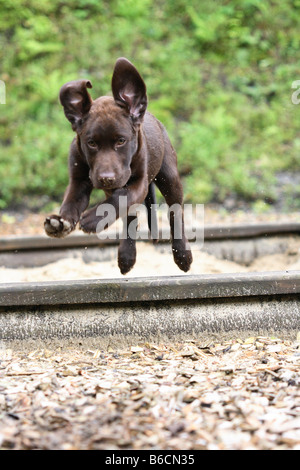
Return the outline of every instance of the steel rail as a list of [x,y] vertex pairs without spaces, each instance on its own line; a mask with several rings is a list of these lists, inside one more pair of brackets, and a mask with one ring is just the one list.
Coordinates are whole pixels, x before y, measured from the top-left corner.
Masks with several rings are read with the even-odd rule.
[[300,294],[300,271],[293,271],[289,272],[261,272],[251,273],[188,275],[176,276],[110,279],[93,279],[65,281],[54,281],[14,283],[8,283],[0,284],[0,307],[30,306],[77,305],[138,302],[192,300],[243,297]]
[[[95,235],[82,234],[77,232],[65,238],[60,238],[56,239],[50,238],[45,235],[11,236],[0,237],[0,252],[22,250],[53,249],[92,246],[104,246],[118,244],[118,238],[114,239],[107,238],[102,240]],[[203,230],[204,240],[217,240],[243,238],[250,238],[264,236],[266,237],[271,236],[287,234],[300,234],[300,223],[255,223],[251,224],[219,225],[206,225]],[[140,236],[142,241],[149,241],[148,232],[141,232]],[[188,238],[193,242],[194,236],[192,235]],[[167,242],[168,240],[159,239],[162,242]]]

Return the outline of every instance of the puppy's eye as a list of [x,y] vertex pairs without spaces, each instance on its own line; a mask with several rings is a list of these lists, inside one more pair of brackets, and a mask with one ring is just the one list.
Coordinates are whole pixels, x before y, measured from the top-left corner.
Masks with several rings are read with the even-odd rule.
[[98,147],[96,146],[98,145],[94,142],[96,141],[91,140],[90,139],[87,143],[89,147],[94,148]]
[[116,146],[121,146],[125,144],[126,143],[126,139],[123,137],[119,137],[116,141]]

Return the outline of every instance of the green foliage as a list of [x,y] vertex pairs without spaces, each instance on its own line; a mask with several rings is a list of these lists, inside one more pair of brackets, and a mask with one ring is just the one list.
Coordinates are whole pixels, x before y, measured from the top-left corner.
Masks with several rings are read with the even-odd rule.
[[109,93],[112,68],[117,57],[125,56],[138,67],[147,84],[150,109],[166,126],[178,154],[179,167],[183,177],[186,200],[196,202],[221,201],[229,195],[236,195],[250,201],[261,211],[266,207],[265,201],[276,201],[276,172],[298,171],[300,143],[298,127],[300,107],[291,103],[292,81],[299,79],[300,24],[300,0],[240,0],[205,2],[193,0],[82,0],[53,0],[0,0],[0,79],[6,83],[6,105],[0,105],[0,208],[24,200],[25,196],[61,198],[67,183],[67,154],[73,133],[58,102],[59,89],[67,81],[79,78],[89,78],[93,84],[92,97]]

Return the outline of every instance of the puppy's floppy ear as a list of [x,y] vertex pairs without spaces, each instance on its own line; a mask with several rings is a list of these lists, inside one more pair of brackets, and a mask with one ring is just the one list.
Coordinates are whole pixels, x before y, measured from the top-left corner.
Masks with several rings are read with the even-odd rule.
[[119,58],[116,62],[112,79],[112,90],[114,98],[117,104],[126,107],[132,118],[135,123],[141,123],[143,119],[147,106],[147,102],[146,85],[135,67],[125,58]]
[[82,118],[88,113],[92,104],[92,99],[88,93],[87,88],[92,88],[92,83],[88,80],[77,80],[69,82],[62,86],[59,96],[61,104],[64,108],[64,112],[68,120],[71,122],[73,131],[77,131],[79,129],[82,122]]

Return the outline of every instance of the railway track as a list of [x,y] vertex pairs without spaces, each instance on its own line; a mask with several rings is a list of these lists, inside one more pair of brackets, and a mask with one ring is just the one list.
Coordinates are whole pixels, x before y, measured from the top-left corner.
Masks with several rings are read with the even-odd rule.
[[[15,341],[30,342],[34,341],[68,343],[96,342],[98,347],[155,339],[164,340],[208,339],[215,337],[229,338],[257,335],[277,335],[294,338],[300,330],[300,271],[251,272],[250,273],[182,275],[167,277],[156,277],[35,282],[0,284],[0,345]],[[238,260],[246,265],[253,256],[281,252],[299,239],[300,224],[277,223],[216,227],[207,227],[204,231],[204,244],[203,249],[220,257]],[[117,240],[100,240],[95,236],[73,235],[64,239],[54,240],[41,236],[0,238],[0,266],[14,267],[23,266],[37,266],[63,257],[86,252],[100,260],[115,255]]]

